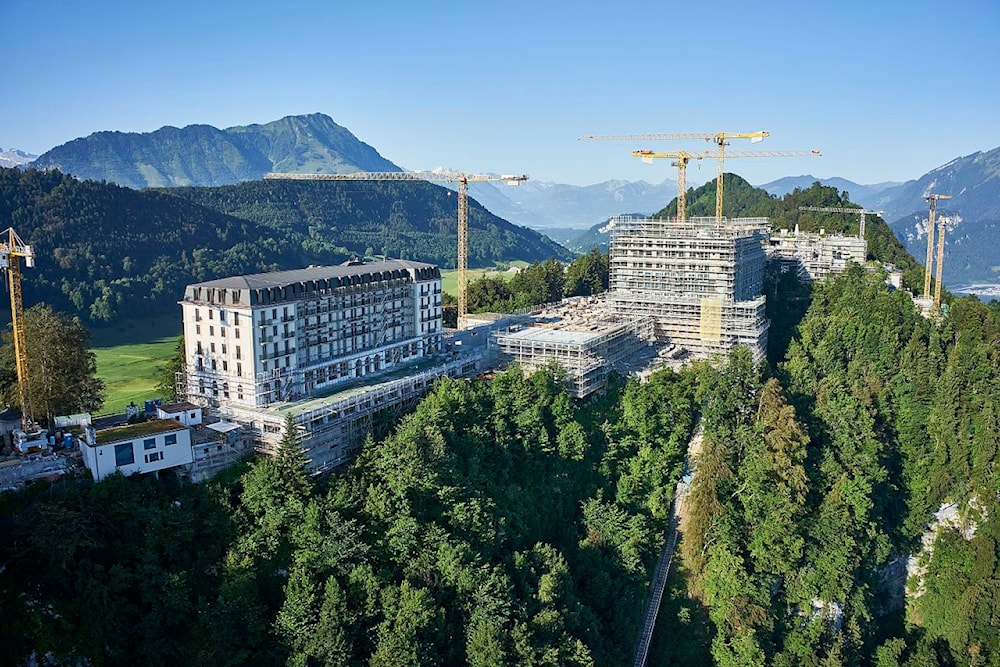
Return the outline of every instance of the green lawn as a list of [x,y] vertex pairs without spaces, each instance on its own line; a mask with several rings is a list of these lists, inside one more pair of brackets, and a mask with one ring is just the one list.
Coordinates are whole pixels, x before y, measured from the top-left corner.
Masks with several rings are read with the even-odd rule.
[[158,397],[155,387],[159,380],[160,370],[174,354],[180,334],[181,325],[180,316],[165,316],[146,320],[126,321],[112,327],[92,330],[92,350],[96,355],[98,376],[105,381],[106,399],[101,413],[124,412],[126,405],[133,400],[140,406],[145,399]]

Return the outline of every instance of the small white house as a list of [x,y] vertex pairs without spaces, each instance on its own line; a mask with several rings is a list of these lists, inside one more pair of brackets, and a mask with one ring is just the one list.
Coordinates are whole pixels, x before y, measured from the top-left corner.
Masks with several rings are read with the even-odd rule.
[[173,420],[188,426],[195,426],[203,423],[202,412],[202,408],[192,403],[185,401],[157,407],[157,418],[163,420]]
[[109,475],[117,471],[127,475],[152,472],[191,464],[193,460],[190,431],[189,427],[172,419],[160,419],[96,431],[91,427],[86,427],[86,438],[80,443],[84,461],[96,481],[101,481]]

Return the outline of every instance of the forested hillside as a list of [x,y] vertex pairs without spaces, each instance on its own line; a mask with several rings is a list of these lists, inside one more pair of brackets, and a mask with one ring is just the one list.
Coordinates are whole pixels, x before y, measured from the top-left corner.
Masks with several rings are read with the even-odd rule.
[[[261,182],[227,188],[184,191],[194,201],[162,192],[134,190],[96,181],[79,181],[56,171],[0,169],[0,219],[6,220],[35,251],[38,266],[23,272],[25,306],[42,302],[96,324],[160,313],[174,306],[188,283],[236,274],[341,262],[350,257],[382,253],[455,266],[455,200],[445,189],[418,183],[387,187],[374,183],[359,183],[348,189],[324,188],[324,184]],[[566,257],[569,252],[535,232],[508,224],[470,202],[470,261],[473,266],[503,260]],[[232,211],[220,212],[199,204],[201,199]]]
[[23,269],[25,307],[42,301],[92,322],[110,322],[121,318],[146,316],[172,306],[181,296],[186,283],[237,273],[300,265],[305,255],[294,238],[270,233],[249,222],[158,193],[140,192],[96,181],[78,181],[57,171],[2,169],[0,173],[0,218],[9,222],[25,242],[33,246],[37,261],[35,269]]
[[[940,323],[922,319],[905,293],[888,291],[881,275],[857,267],[816,289],[778,367],[753,366],[744,348],[717,362],[658,374],[646,383],[613,384],[605,395],[576,403],[560,391],[551,372],[525,378],[515,369],[488,380],[442,381],[389,438],[366,443],[360,459],[342,474],[319,480],[305,478],[298,444],[289,437],[276,458],[252,461],[198,488],[125,478],[80,488],[40,486],[0,497],[0,612],[5,620],[5,657],[49,653],[62,663],[140,664],[617,665],[629,663],[649,578],[663,540],[670,502],[690,434],[699,416],[706,433],[684,514],[681,550],[661,612],[650,665],[907,665],[988,665],[1000,662],[998,463],[1000,449],[1000,305],[956,298]],[[923,548],[935,510],[953,503],[959,520],[940,526],[932,553]]]
[[[162,191],[213,209],[301,238],[304,248],[314,252],[327,252],[345,248],[356,254],[374,253],[432,262],[447,268],[456,267],[457,197],[444,187],[424,182],[346,181],[295,182],[274,180],[249,182],[216,188],[176,188]],[[469,204],[469,266],[487,266],[497,261],[567,259],[573,254],[536,231],[516,226],[491,214],[471,198]]]
[[691,380],[667,373],[646,384],[617,386],[599,401],[576,406],[545,372],[526,379],[515,370],[486,381],[442,381],[389,439],[367,444],[359,461],[343,475],[313,481],[304,476],[297,443],[286,440],[277,458],[256,460],[205,486],[178,487],[137,479],[120,479],[47,497],[29,492],[0,496],[0,515],[7,525],[0,535],[0,612],[5,620],[5,662],[49,653],[61,663],[173,665],[319,664],[334,665],[620,665],[628,662],[641,613],[648,572],[659,552],[674,482],[693,421]]
[[[855,267],[834,281],[819,286],[775,379],[766,380],[750,366],[745,355],[736,355],[700,389],[707,438],[692,489],[691,518],[682,546],[696,596],[706,605],[716,633],[710,650],[720,665],[980,665],[1000,662],[1000,622],[996,615],[1000,576],[996,561],[1000,522],[997,514],[1000,386],[1000,306],[985,307],[974,299],[955,300],[941,325],[919,318],[906,294],[887,291],[879,276]],[[964,529],[943,528],[932,556],[923,555],[924,577],[904,582],[906,559],[920,554],[921,536],[943,503],[955,503],[968,522]]]

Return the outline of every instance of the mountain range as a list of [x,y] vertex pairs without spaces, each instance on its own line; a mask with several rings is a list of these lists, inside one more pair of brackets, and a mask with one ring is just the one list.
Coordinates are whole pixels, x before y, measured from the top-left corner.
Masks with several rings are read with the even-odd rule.
[[952,199],[938,201],[938,215],[946,220],[946,245],[943,271],[945,284],[955,289],[974,283],[1000,284],[1000,147],[990,150],[957,158],[912,181],[907,182],[884,193],[889,196],[882,206],[893,230],[906,244],[909,251],[917,258],[925,258],[927,236],[928,204],[922,197],[929,193],[950,194]]
[[[401,169],[324,114],[317,113],[301,116],[291,116],[261,125],[239,126],[221,130],[204,124],[182,128],[166,127],[151,133],[98,132],[47,151],[30,164],[39,168],[55,167],[81,178],[104,180],[134,188],[229,185],[259,179],[268,171],[347,173],[357,171],[393,171]],[[783,195],[817,182],[849,193],[852,202],[885,212],[885,218],[917,257],[923,257],[927,207],[921,196],[931,189],[955,196],[942,204],[941,211],[950,221],[945,267],[945,283],[1000,282],[1000,263],[996,252],[1000,223],[1000,148],[959,158],[909,182],[862,185],[842,178],[818,179],[810,175],[782,178],[762,186],[770,195]],[[675,182],[668,180],[658,184],[612,180],[584,187],[530,180],[516,188],[486,183],[472,184],[471,195],[500,217],[568,240],[589,226],[600,227],[612,216],[626,212],[650,214],[675,199]],[[2,154],[21,165],[28,156],[19,150]],[[589,244],[600,240],[592,233],[585,240]]]
[[578,186],[551,182],[530,180],[515,187],[485,183],[471,184],[470,191],[483,205],[499,216],[512,222],[539,230],[570,229],[584,230],[599,221],[624,212],[633,211],[649,214],[661,208],[676,196],[677,181],[667,179],[657,184],[639,181],[610,180],[586,186]]
[[809,188],[815,181],[823,185],[837,188],[841,192],[848,192],[851,200],[869,209],[876,209],[879,203],[884,202],[884,198],[879,195],[903,184],[891,181],[867,185],[859,184],[841,177],[825,178],[818,178],[811,175],[785,177],[757,186],[770,194],[781,197],[791,192],[796,188],[804,190]]
[[38,158],[38,155],[33,155],[17,149],[12,148],[5,151],[0,148],[0,167],[10,168],[28,164]]
[[324,114],[292,116],[261,125],[238,126],[220,130],[208,125],[192,125],[182,128],[168,126],[149,133],[98,132],[56,147],[42,154],[31,165],[40,169],[55,168],[81,179],[104,180],[135,189],[146,187],[219,186],[260,179],[269,171],[344,173],[359,171],[400,171],[398,167]]
[[[55,168],[81,179],[104,180],[135,189],[146,187],[219,186],[260,179],[269,171],[316,173],[349,173],[359,171],[401,171],[400,167],[380,155],[377,151],[322,113],[290,116],[269,123],[218,129],[208,125],[191,125],[183,128],[167,127],[148,133],[97,132],[51,149],[35,159],[31,166],[41,169]],[[654,212],[675,196],[676,183],[668,179],[659,184],[615,180],[584,186],[530,180],[516,188],[488,183],[473,183],[469,193],[493,213],[516,224],[542,230],[558,228],[584,229],[600,220],[624,211]]]

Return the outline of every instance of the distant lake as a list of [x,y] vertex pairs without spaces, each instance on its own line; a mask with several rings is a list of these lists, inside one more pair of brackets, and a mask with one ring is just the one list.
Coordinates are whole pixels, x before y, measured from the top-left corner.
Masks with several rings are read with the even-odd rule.
[[985,303],[995,299],[1000,301],[1000,284],[994,283],[978,283],[952,288],[949,290],[956,294],[965,295],[972,295],[976,296]]

